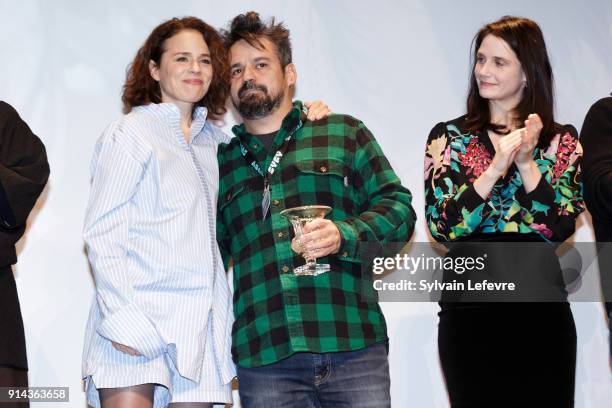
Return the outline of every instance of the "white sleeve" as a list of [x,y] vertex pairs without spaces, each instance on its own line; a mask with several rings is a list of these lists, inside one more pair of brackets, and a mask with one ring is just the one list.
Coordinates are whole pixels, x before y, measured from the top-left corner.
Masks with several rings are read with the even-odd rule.
[[145,170],[145,162],[136,158],[135,151],[142,150],[135,146],[130,146],[128,141],[115,124],[108,128],[97,143],[92,162],[92,186],[84,226],[84,238],[96,285],[97,299],[103,318],[97,330],[100,335],[112,341],[133,348],[148,358],[153,358],[161,354],[166,347],[154,324],[134,301],[133,278],[127,265],[131,211],[130,202],[137,190]]

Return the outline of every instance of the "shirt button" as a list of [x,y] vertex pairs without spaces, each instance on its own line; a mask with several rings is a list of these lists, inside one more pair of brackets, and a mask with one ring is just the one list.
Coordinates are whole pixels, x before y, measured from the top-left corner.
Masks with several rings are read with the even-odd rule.
[[280,201],[276,199],[272,201],[272,203],[274,206],[278,206],[280,203]]
[[231,193],[228,193],[226,197],[226,199],[228,202],[231,198]]
[[283,232],[280,232],[277,234],[278,238],[282,238],[284,236]]
[[322,173],[326,173],[327,171],[327,167],[323,166],[322,167],[321,165],[320,170]]
[[348,257],[348,253],[349,252],[345,251],[342,253],[342,257],[346,257],[344,258]]
[[282,268],[282,270],[285,274],[286,273],[289,271],[289,267],[286,265],[285,264]]
[[253,147],[255,149],[257,149],[259,147],[258,144],[254,144]]

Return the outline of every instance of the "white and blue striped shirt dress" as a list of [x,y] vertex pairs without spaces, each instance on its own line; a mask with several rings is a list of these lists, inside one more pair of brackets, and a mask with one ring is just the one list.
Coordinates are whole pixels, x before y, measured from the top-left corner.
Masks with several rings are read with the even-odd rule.
[[[171,402],[231,402],[231,381],[236,372],[231,358],[232,299],[215,235],[218,180],[217,146],[230,138],[207,120],[205,108],[197,107],[191,127],[189,142],[185,140],[180,124],[180,112],[176,105],[163,103],[137,107],[108,127],[97,143],[92,161],[92,187],[84,227],[84,239],[96,286],[96,295],[87,324],[83,362],[83,375],[87,384],[88,402],[95,407],[100,406],[97,389],[122,387],[148,383],[158,384],[155,388],[155,407],[162,407]],[[142,356],[130,356],[114,349],[111,341],[128,346],[138,351]]]

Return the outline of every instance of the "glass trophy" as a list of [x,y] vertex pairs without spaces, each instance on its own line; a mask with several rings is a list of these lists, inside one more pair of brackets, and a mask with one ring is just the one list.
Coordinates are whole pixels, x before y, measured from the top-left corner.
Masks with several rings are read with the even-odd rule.
[[[322,205],[310,205],[291,208],[282,211],[279,213],[290,221],[294,229],[295,235],[298,240],[301,239],[304,225],[313,220],[319,218],[324,218],[332,209],[331,207]],[[316,259],[303,254],[307,264],[295,268],[293,272],[296,276],[302,276],[307,275],[316,276],[329,271],[331,266],[328,264],[317,264]]]

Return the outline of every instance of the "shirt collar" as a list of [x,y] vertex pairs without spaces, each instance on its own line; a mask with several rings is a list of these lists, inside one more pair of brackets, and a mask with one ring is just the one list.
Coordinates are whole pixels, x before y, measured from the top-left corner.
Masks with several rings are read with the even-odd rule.
[[[137,106],[133,110],[137,112],[144,112],[165,122],[169,122],[173,128],[180,136],[179,140],[181,144],[185,144],[180,123],[180,109],[174,103],[160,103],[158,104],[152,103],[147,105]],[[203,132],[203,130],[206,124],[207,114],[207,107],[198,106],[194,111],[192,119],[192,123],[190,129],[190,143],[195,142]]]

